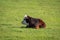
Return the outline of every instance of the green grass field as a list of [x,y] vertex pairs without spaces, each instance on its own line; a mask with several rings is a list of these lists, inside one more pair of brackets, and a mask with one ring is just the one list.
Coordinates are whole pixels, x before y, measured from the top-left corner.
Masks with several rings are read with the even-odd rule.
[[[0,0],[0,40],[60,40],[60,0]],[[43,20],[44,20],[44,21],[46,24],[46,28],[44,29],[40,28],[42,29],[25,28],[24,29],[25,25],[21,24],[21,22],[23,19],[25,14],[29,15],[30,16],[35,18],[39,18]],[[22,27],[24,28],[21,28]]]

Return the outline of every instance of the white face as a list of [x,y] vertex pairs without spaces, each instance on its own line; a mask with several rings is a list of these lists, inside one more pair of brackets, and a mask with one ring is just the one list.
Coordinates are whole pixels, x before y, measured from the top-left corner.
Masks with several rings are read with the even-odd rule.
[[28,25],[30,24],[26,23],[25,19],[24,21],[23,19],[22,24]]
[[24,17],[24,21],[23,19],[22,24],[29,25],[26,21],[25,19],[27,16],[26,14]]

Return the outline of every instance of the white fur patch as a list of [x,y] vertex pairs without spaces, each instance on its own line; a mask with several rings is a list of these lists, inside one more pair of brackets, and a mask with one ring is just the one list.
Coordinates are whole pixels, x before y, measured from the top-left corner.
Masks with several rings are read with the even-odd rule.
[[27,17],[27,15],[23,16],[26,17]]
[[24,19],[22,23],[26,25],[30,25],[28,23],[27,24],[25,20]]

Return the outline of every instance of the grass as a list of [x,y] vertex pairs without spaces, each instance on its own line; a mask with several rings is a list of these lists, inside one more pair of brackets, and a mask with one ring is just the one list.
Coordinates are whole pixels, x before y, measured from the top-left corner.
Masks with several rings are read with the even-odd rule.
[[[60,0],[0,0],[0,40],[60,40]],[[25,14],[29,15],[36,18],[41,18],[43,21],[44,19],[44,21],[46,24],[46,28],[44,29],[40,29],[26,28],[22,28],[20,27],[25,27],[25,25],[21,24],[21,20],[22,21]]]

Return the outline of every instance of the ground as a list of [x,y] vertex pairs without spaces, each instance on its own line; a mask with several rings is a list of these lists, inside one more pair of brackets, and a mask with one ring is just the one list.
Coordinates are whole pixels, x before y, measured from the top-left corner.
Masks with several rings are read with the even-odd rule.
[[[60,0],[0,0],[0,40],[60,40]],[[21,24],[21,22],[23,19],[25,14],[29,15],[36,18],[40,18],[40,19],[44,20],[44,21],[46,24],[46,28],[44,29],[40,28],[42,29],[25,28],[25,25]]]

